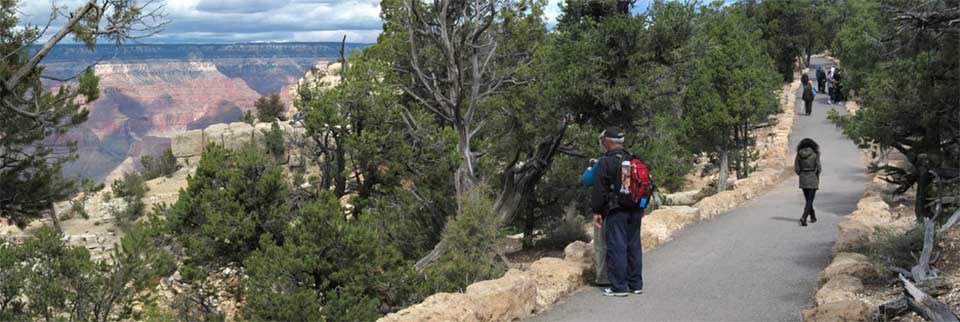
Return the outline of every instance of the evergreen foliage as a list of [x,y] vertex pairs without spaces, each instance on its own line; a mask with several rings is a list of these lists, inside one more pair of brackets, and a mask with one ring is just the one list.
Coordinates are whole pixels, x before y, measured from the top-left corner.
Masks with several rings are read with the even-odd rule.
[[181,190],[177,202],[172,206],[167,221],[173,234],[185,249],[187,259],[185,263],[188,267],[183,272],[186,279],[204,278],[209,273],[230,265],[239,265],[252,252],[258,248],[262,235],[269,234],[278,242],[282,241],[284,230],[291,219],[287,204],[287,190],[281,170],[268,161],[255,145],[249,144],[236,151],[232,151],[211,143],[207,147],[200,160],[196,172],[187,178],[188,186]]
[[[257,119],[262,122],[271,122],[275,120],[286,121],[282,114],[285,108],[284,104],[280,99],[279,93],[270,93],[270,94],[262,96],[255,101],[254,106],[257,112]],[[244,117],[246,120],[246,115]]]

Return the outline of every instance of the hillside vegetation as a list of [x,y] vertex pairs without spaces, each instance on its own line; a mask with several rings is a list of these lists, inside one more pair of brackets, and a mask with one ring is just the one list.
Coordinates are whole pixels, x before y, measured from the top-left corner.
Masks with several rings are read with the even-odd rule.
[[[633,1],[564,1],[557,26],[546,27],[543,0],[447,1],[383,0],[380,6],[384,29],[376,44],[353,51],[346,47],[330,76],[341,78],[335,87],[299,84],[295,107],[302,112],[303,139],[288,143],[298,156],[279,148],[285,139],[278,124],[248,138],[269,141],[228,148],[214,143],[205,146],[199,159],[179,160],[192,170],[175,203],[147,208],[124,193],[124,204],[136,206],[111,257],[95,260],[86,248],[66,245],[60,232],[46,228],[23,241],[0,243],[0,282],[0,300],[0,320],[94,320],[141,319],[222,320],[371,320],[419,302],[435,292],[457,292],[476,281],[499,277],[510,266],[496,240],[522,232],[527,246],[545,239],[562,246],[556,235],[577,236],[564,213],[588,214],[588,198],[579,178],[589,159],[598,157],[597,136],[604,127],[617,126],[626,132],[626,148],[649,164],[660,192],[677,192],[696,165],[719,172],[714,187],[723,192],[729,177],[744,178],[756,169],[754,128],[770,125],[770,116],[779,112],[779,92],[814,52],[835,51],[860,72],[848,74],[853,84],[884,84],[886,69],[855,60],[876,47],[870,30],[854,33],[858,19],[880,23],[868,1],[740,1],[727,5],[655,0],[648,8],[633,8]],[[61,39],[30,48],[40,28],[17,29],[16,0],[0,0],[0,30],[13,36],[0,37],[0,92],[0,215],[21,227],[51,214],[54,202],[73,198],[80,188],[61,174],[61,164],[77,157],[76,150],[47,148],[43,142],[83,123],[89,116],[85,106],[99,97],[98,78],[88,70],[73,84],[51,92],[40,86],[47,49]],[[864,143],[936,151],[910,160],[914,165],[954,167],[957,155],[956,98],[945,94],[957,87],[956,63],[944,58],[956,53],[956,43],[892,62],[932,81],[932,93],[922,83],[904,84],[915,95],[866,99],[861,114],[845,120],[849,134]],[[160,26],[143,25],[146,10],[126,1],[90,1],[63,30],[92,45],[98,40],[127,40],[128,31]],[[921,119],[955,121],[942,132],[923,132],[912,122],[903,136],[889,141],[877,123],[914,121],[917,112]],[[102,5],[119,3],[120,19],[106,19],[95,14]],[[117,184],[117,191],[142,191],[143,181],[133,178]],[[887,87],[853,85],[867,96]],[[922,44],[942,45],[941,40],[924,38]],[[896,113],[887,110],[901,103],[910,104]],[[895,1],[889,5],[907,10],[908,4]],[[164,176],[178,168],[166,164]],[[175,279],[173,293],[164,285]]]

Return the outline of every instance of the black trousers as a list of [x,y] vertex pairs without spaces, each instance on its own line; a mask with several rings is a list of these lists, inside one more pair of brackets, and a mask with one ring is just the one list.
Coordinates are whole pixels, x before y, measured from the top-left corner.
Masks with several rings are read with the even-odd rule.
[[613,291],[618,292],[624,292],[643,289],[642,270],[642,250],[640,236],[640,227],[643,214],[643,210],[633,210],[629,211],[616,210],[606,216],[603,223],[606,227],[606,255],[607,275]]
[[813,210],[813,204],[817,190],[818,189],[802,189],[804,195],[805,201],[805,210]]
[[808,101],[804,100],[805,106],[804,104],[805,108],[804,114],[809,115],[812,113],[812,105],[813,101],[812,100]]
[[822,78],[818,78],[817,80],[818,84],[818,92],[823,93],[825,90],[825,84],[826,80]]

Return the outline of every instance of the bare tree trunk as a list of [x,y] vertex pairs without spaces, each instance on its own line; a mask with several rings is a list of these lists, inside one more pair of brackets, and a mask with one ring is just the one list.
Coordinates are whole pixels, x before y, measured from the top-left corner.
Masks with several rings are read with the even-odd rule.
[[923,282],[935,278],[937,274],[930,266],[930,261],[933,253],[935,230],[935,222],[930,218],[924,218],[924,230],[923,247],[918,262],[911,270],[913,280],[917,282]]
[[908,303],[911,309],[929,321],[942,322],[960,322],[956,314],[951,311],[945,304],[930,296],[925,293],[904,277],[901,274],[900,279],[904,284],[906,291]]
[[63,232],[58,215],[53,204],[50,204],[49,211],[51,221],[54,227],[58,232],[62,234]]
[[729,165],[729,152],[725,149],[718,147],[718,152],[720,156],[720,167],[716,187],[717,188],[716,192],[719,193],[727,189],[727,179],[729,175],[728,171]]
[[923,218],[931,216],[926,206],[928,195],[928,190],[931,184],[931,176],[928,171],[927,167],[920,165],[922,166],[917,166],[915,170],[917,174],[915,208],[915,213],[918,222],[923,222]]

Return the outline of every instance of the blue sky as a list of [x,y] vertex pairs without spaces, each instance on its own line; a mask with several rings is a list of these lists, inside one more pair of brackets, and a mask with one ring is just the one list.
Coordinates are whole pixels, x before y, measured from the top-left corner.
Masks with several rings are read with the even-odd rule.
[[[274,42],[295,41],[302,42],[325,41],[338,41],[345,34],[350,42],[373,43],[381,30],[379,0],[158,0],[164,4],[170,23],[161,34],[140,41],[146,43],[203,43]],[[53,6],[75,8],[86,0],[21,0],[19,9],[23,22],[44,26]],[[560,14],[558,3],[564,0],[550,0],[546,13],[549,25]],[[652,0],[638,0],[637,10],[644,10]],[[52,26],[62,22],[63,17]]]

